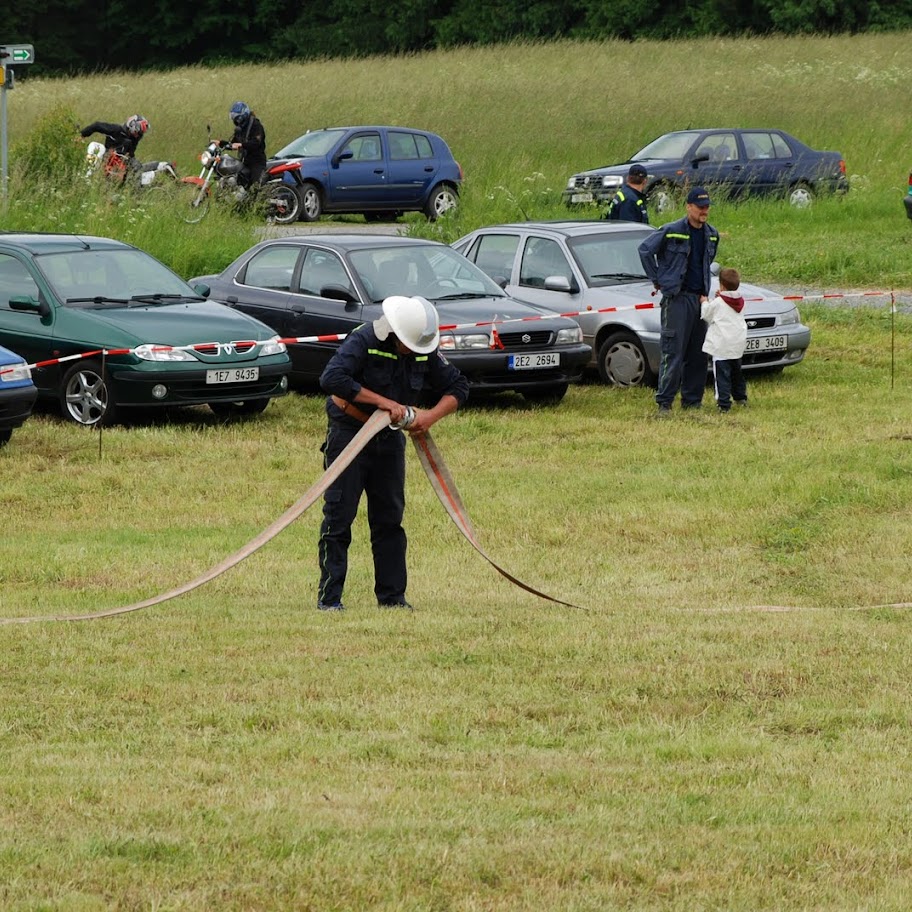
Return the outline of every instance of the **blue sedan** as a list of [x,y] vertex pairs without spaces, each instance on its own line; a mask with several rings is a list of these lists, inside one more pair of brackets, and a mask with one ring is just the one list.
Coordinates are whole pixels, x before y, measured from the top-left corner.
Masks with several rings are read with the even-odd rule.
[[10,440],[13,429],[19,427],[30,415],[37,396],[37,390],[31,378],[31,373],[23,358],[0,345],[0,447]]
[[316,221],[323,213],[363,213],[367,221],[389,221],[408,211],[420,211],[433,221],[457,205],[463,172],[444,140],[434,133],[401,127],[379,126],[348,126],[322,129],[308,132],[279,150],[273,158],[281,160],[299,160],[301,168],[293,174],[301,201],[300,220]]
[[646,192],[652,206],[659,214],[677,208],[685,187],[699,185],[733,198],[769,195],[783,196],[794,206],[802,208],[811,204],[816,195],[826,192],[846,192],[849,187],[844,160],[839,152],[816,151],[782,130],[714,128],[685,130],[668,133],[651,142],[625,162],[578,173],[571,177],[563,194],[564,201],[569,207],[609,201],[622,185],[632,163],[643,164],[648,174]]

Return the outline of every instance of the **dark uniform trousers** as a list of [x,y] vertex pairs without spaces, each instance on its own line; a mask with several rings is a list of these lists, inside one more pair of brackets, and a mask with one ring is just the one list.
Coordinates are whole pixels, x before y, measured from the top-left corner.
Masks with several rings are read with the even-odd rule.
[[663,298],[661,305],[661,361],[659,385],[655,398],[659,406],[671,406],[677,393],[680,388],[682,407],[692,407],[701,404],[707,378],[707,359],[702,350],[706,332],[706,324],[701,318],[700,294],[682,291],[675,295]]
[[[338,604],[341,600],[347,574],[351,527],[355,519],[362,493],[366,493],[375,576],[375,592],[378,604],[404,603],[407,581],[406,558],[407,539],[402,523],[405,503],[404,494],[406,435],[400,431],[384,430],[371,440],[353,462],[326,491],[318,550],[320,567],[319,601],[324,604]],[[361,428],[331,420],[324,449],[324,467],[328,467],[356,435]]]

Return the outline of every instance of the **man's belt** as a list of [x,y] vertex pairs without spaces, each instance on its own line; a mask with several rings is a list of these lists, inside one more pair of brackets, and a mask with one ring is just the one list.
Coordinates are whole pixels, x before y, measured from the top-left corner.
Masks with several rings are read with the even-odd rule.
[[346,415],[357,420],[362,423],[366,423],[369,419],[370,415],[359,408],[352,403],[337,396],[333,395],[330,397],[333,404]]

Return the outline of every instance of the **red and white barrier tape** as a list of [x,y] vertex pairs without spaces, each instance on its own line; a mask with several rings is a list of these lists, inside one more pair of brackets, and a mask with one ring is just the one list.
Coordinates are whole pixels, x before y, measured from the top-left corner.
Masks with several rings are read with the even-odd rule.
[[[654,309],[659,306],[656,302],[651,301],[630,305],[606,307],[514,318],[495,319],[470,323],[442,324],[438,327],[442,332],[460,329],[492,327],[515,322],[519,323],[534,322],[559,317],[571,318],[592,314]],[[219,354],[222,350],[247,352],[254,347],[270,340],[245,340],[225,343],[213,342],[191,344],[180,346],[146,346],[151,352],[178,351],[195,351],[205,354]],[[101,349],[33,363],[24,366],[31,370],[98,356],[108,357],[135,353],[136,349],[125,348],[121,349]],[[893,292],[876,291],[851,293],[827,293],[803,295],[782,295],[781,299],[787,301],[827,300],[841,298],[894,296]],[[283,337],[277,340],[284,344],[339,342],[344,340],[348,334],[324,334],[304,337]],[[12,372],[22,366],[0,368],[0,375]],[[745,298],[745,302],[757,302],[769,299],[761,297]]]

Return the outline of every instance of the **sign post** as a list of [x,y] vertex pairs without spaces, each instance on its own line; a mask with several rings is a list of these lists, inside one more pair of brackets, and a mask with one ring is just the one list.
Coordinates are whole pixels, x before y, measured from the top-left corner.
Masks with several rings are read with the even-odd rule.
[[8,190],[8,141],[7,118],[7,92],[14,88],[14,71],[10,68],[14,65],[25,65],[33,63],[35,58],[33,44],[15,44],[13,45],[0,45],[0,65],[2,65],[2,80],[0,80],[0,195],[5,198]]

